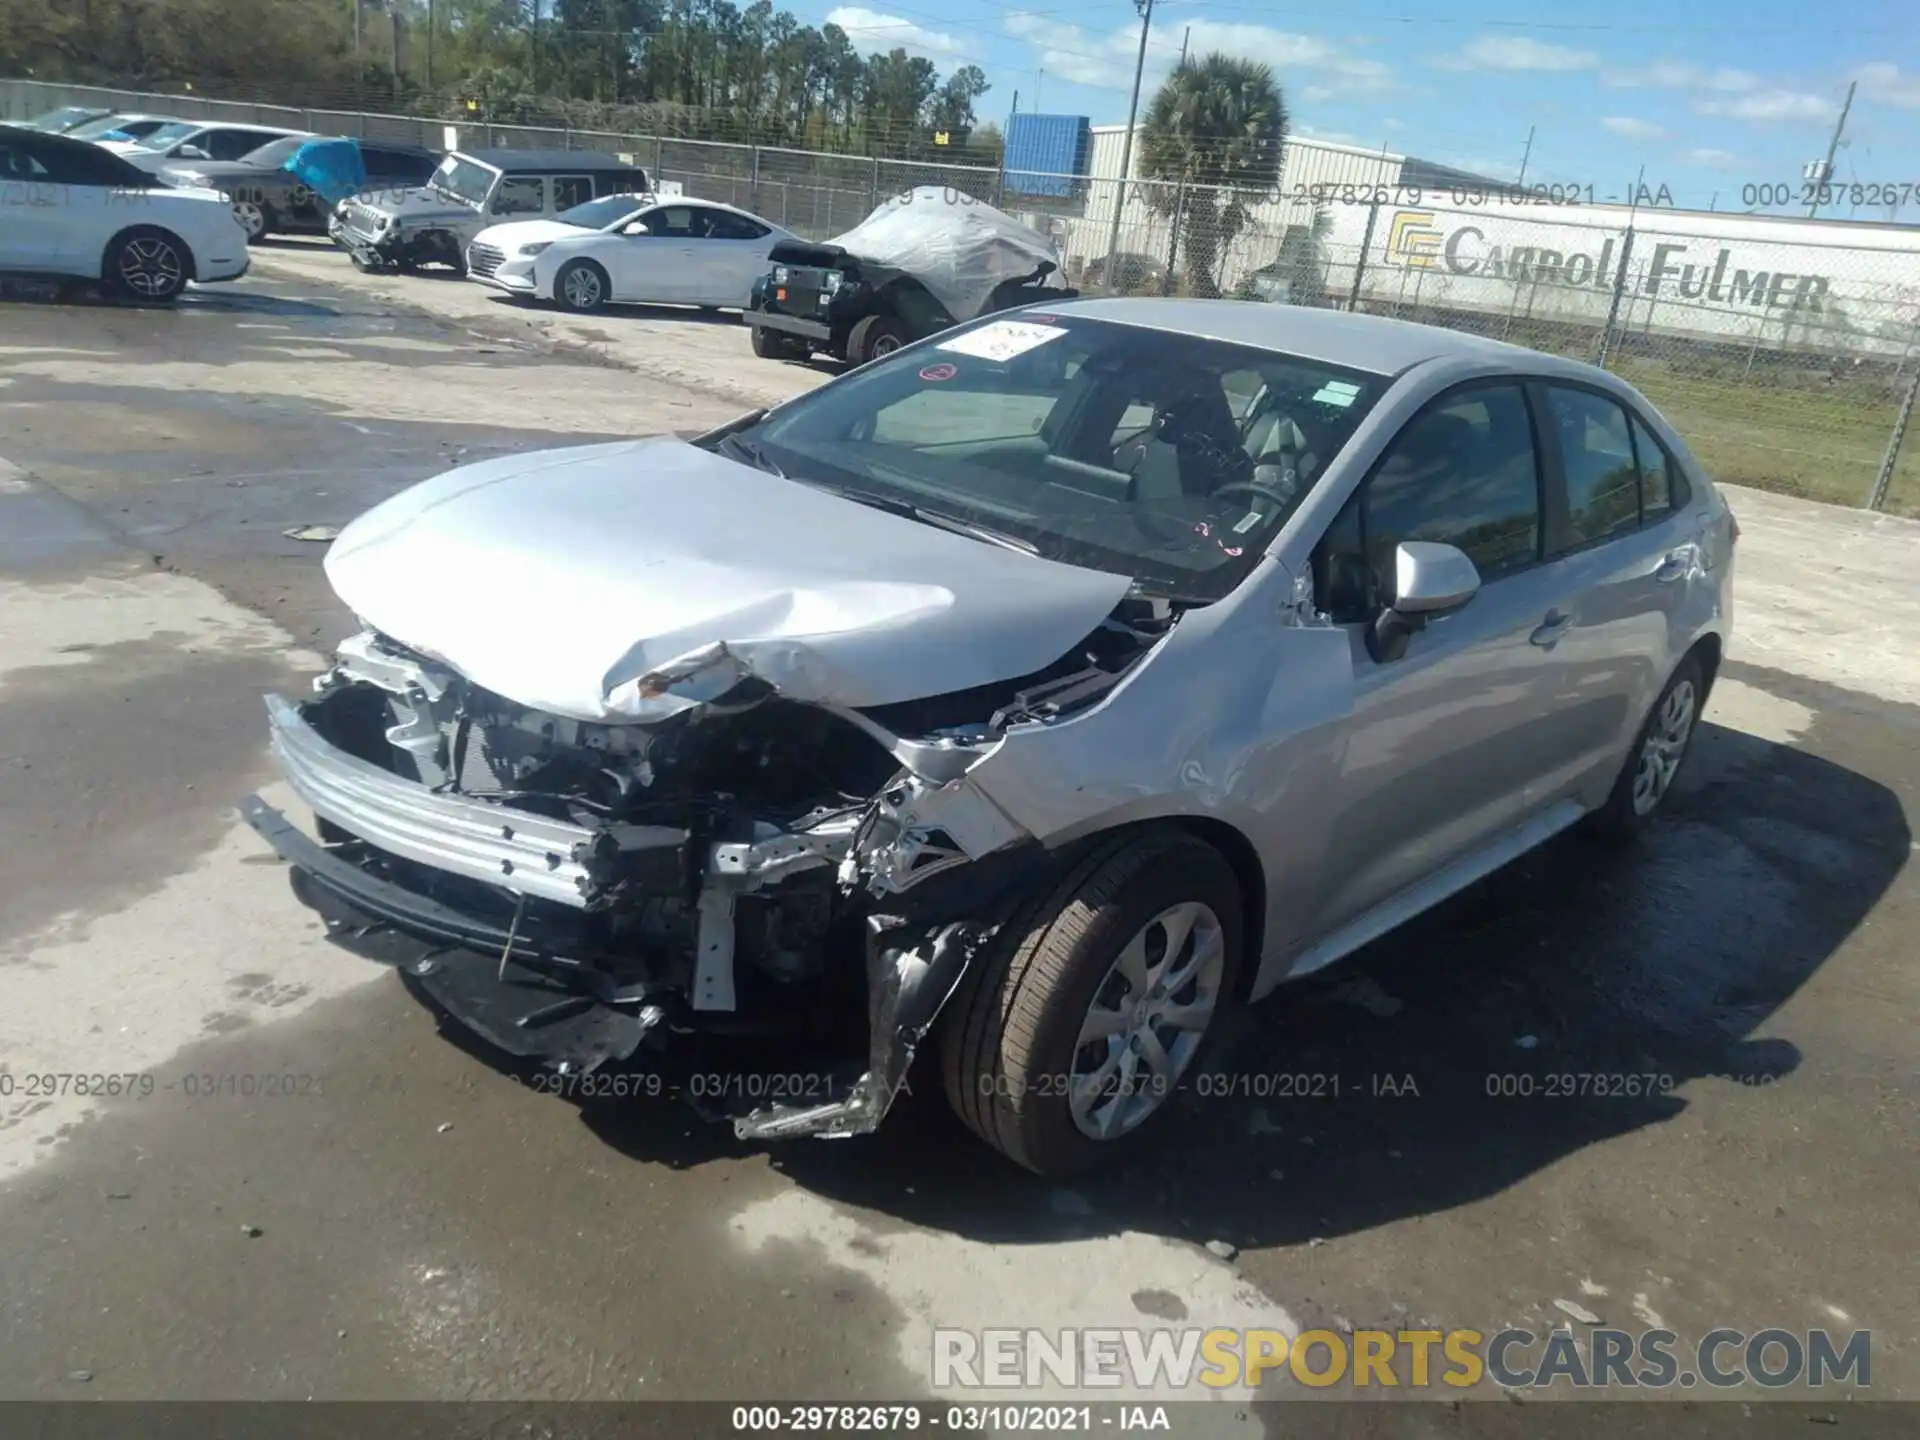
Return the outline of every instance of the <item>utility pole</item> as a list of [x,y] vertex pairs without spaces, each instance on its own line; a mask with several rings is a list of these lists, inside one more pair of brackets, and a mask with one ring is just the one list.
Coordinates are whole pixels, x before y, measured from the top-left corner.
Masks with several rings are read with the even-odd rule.
[[1138,102],[1154,0],[1133,0],[1142,17],[1140,37],[1128,117],[1119,169],[1116,179],[1106,264],[1106,281],[1110,288],[1113,283],[1114,255],[1117,248],[1126,181],[1130,167]]
[[1044,66],[1036,71],[1036,84],[1034,94],[1034,107],[1037,114],[1041,108],[1041,96],[1044,77]]
[[357,71],[361,48],[361,0],[350,0],[352,8],[353,34],[353,48]]
[[1183,32],[1180,60],[1180,65],[1184,66],[1187,59],[1191,28],[1189,24]]
[[1518,177],[1517,184],[1523,186],[1530,157],[1531,148],[1535,137],[1535,127],[1530,125]]
[[427,29],[424,60],[425,86],[429,94],[434,93],[434,77],[433,56],[436,25],[436,0],[427,0]]
[[1814,200],[1809,209],[1809,218],[1816,218],[1820,207],[1819,187],[1827,185],[1831,178],[1834,162],[1857,86],[1856,81],[1850,83],[1846,99],[1836,123],[1824,163],[1817,174],[1809,177],[1815,184]]

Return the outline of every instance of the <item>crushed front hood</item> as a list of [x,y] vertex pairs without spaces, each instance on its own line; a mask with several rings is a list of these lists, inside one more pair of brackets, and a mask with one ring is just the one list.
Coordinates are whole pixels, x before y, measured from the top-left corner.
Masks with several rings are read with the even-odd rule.
[[325,569],[336,592],[366,623],[520,704],[584,721],[655,720],[711,699],[746,674],[795,700],[877,706],[1017,678],[1052,663],[1093,630],[1129,590],[1127,577],[1045,561],[879,511],[664,437],[505,457],[445,473],[400,493],[349,524],[330,549]]

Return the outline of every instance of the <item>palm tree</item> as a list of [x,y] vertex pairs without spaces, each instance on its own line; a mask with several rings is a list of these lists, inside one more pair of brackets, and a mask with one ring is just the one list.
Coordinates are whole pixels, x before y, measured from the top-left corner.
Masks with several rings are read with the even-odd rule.
[[1280,182],[1288,119],[1283,97],[1269,66],[1214,51],[1200,59],[1183,61],[1163,83],[1148,106],[1141,132],[1141,172],[1145,178],[1166,183],[1149,187],[1148,204],[1161,214],[1177,214],[1176,227],[1184,239],[1189,279],[1198,294],[1217,296],[1216,260],[1247,221],[1246,202],[1271,194]]

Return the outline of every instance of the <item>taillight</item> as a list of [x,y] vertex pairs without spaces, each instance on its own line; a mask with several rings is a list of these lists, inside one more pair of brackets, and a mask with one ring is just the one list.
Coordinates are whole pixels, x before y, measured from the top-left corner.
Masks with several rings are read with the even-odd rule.
[[1729,509],[1729,537],[1730,543],[1736,543],[1740,537],[1741,531],[1736,516]]

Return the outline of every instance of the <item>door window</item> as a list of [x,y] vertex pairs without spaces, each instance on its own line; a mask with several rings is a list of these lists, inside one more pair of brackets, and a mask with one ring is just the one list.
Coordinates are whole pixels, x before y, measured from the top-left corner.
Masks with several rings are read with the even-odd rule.
[[770,233],[767,227],[745,217],[728,211],[712,211],[711,216],[711,234],[713,238],[728,240],[749,241],[762,238]]
[[1548,411],[1556,428],[1565,476],[1568,511],[1568,548],[1577,548],[1635,529],[1640,521],[1640,483],[1626,411],[1616,401],[1592,391],[1547,387]]
[[593,199],[593,189],[591,177],[584,175],[556,175],[551,178],[553,198],[553,207],[556,212],[564,211]]
[[1369,483],[1362,519],[1368,562],[1385,595],[1391,595],[1396,547],[1401,541],[1420,540],[1450,543],[1467,553],[1486,580],[1536,562],[1540,558],[1541,528],[1540,484],[1532,428],[1523,393],[1518,386],[1493,386],[1452,394],[1411,422],[1395,440]]
[[544,210],[544,182],[540,177],[504,177],[495,192],[490,209],[495,214],[538,214]]
[[1532,423],[1521,387],[1502,383],[1451,392],[1409,421],[1325,535],[1313,559],[1319,603],[1337,623],[1365,622],[1394,597],[1396,547],[1405,540],[1454,544],[1472,559],[1486,582],[1536,563],[1541,556],[1542,520],[1539,473]]
[[47,181],[50,177],[48,170],[37,158],[20,148],[0,145],[0,181]]
[[269,133],[260,131],[227,129],[207,132],[193,142],[215,160],[238,160],[276,137]]

